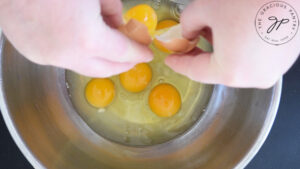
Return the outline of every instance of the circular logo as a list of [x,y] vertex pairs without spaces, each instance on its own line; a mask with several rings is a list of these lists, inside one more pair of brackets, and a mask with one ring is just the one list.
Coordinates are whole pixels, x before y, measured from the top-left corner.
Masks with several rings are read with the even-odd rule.
[[273,1],[263,5],[259,10],[256,16],[255,23],[256,30],[259,35],[261,39],[270,44],[275,45],[279,45],[284,44],[288,42],[293,39],[293,37],[297,34],[299,25],[299,21],[297,13],[293,7],[287,3],[282,1]]

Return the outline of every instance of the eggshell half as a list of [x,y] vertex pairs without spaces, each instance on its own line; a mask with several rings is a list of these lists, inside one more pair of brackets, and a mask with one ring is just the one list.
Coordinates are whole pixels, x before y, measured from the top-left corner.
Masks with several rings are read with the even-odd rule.
[[150,44],[152,41],[152,39],[150,35],[146,26],[142,23],[134,19],[131,19],[128,23],[119,27],[119,31],[121,32],[131,39],[135,41],[144,45],[150,45]]
[[199,38],[192,40],[191,41],[183,37],[182,36],[182,29],[180,24],[170,28],[169,30],[162,34],[158,36],[156,36],[156,38],[160,44],[169,50],[172,51],[176,53],[186,53],[190,51],[195,48],[199,40]]

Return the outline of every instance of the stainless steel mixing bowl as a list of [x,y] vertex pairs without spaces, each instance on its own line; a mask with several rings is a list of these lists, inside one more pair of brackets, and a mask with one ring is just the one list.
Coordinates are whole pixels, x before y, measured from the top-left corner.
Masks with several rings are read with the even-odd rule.
[[1,48],[0,101],[2,113],[10,132],[18,146],[26,157],[35,168],[80,169],[92,169],[96,168],[111,169],[161,169],[166,168],[171,169],[192,169],[199,168],[212,169],[243,168],[253,157],[266,139],[275,117],[279,102],[281,90],[281,81],[272,88],[267,90],[249,89],[235,89],[222,86],[216,86],[207,109],[193,128],[183,135],[173,140],[163,144],[141,148],[127,147],[107,141],[91,130],[82,120],[73,108],[68,98],[64,81],[64,71],[56,68],[36,65],[28,61],[17,52],[10,43],[2,38],[0,44]]
[[68,169],[163,169],[220,169],[243,168],[254,157],[266,138],[274,121],[279,103],[281,90],[281,80],[272,88],[267,90],[249,89],[236,89],[223,86],[216,86],[207,108],[204,113],[194,126],[183,135],[163,144],[145,147],[130,147],[110,142],[98,135],[89,128],[76,112],[69,101],[65,84],[64,70],[52,67],[42,66],[31,63],[19,54],[8,41],[2,37],[0,43],[1,64],[0,75],[0,103],[3,117],[14,140],[25,156],[35,168]]

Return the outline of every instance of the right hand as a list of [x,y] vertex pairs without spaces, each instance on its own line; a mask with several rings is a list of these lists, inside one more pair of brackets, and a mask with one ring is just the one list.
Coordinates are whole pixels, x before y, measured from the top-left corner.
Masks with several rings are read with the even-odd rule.
[[[193,39],[199,36],[200,31],[208,27],[212,30],[212,41],[214,49],[213,53],[208,53],[200,52],[169,56],[166,60],[166,64],[177,72],[186,75],[192,79],[200,82],[212,84],[222,84],[234,87],[244,87],[267,88],[275,84],[280,78],[292,65],[298,57],[300,50],[300,32],[288,43],[277,46],[271,45],[261,40],[255,29],[254,24],[256,13],[264,3],[269,2],[269,0],[196,0],[186,8],[181,16],[181,22],[183,29],[183,36],[188,39]],[[300,12],[300,2],[297,0],[290,0],[292,5]]]

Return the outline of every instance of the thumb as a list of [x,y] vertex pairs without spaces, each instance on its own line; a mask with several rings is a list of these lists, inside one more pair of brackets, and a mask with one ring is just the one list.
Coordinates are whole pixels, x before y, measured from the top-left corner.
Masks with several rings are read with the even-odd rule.
[[69,62],[68,65],[64,65],[63,67],[74,71],[80,74],[91,77],[102,77],[102,78],[106,77],[110,77],[121,73],[127,71],[135,66],[135,64],[133,63],[121,63],[108,61],[103,59],[95,58],[81,59],[82,57],[75,61]]
[[116,29],[113,29],[106,25],[102,26],[102,31],[100,28],[94,35],[94,40],[93,40],[96,45],[94,49],[94,57],[103,59],[114,62],[127,63],[133,63],[148,62],[152,60],[153,56],[153,55],[150,49],[146,46],[138,43],[128,38]]
[[221,73],[217,63],[214,60],[211,53],[204,53],[199,50],[199,49],[195,49],[198,51],[193,51],[192,53],[186,54],[181,54],[171,55],[167,57],[165,61],[166,65],[167,65],[176,72],[185,75],[191,79],[197,81],[210,84],[221,83],[222,81]]

